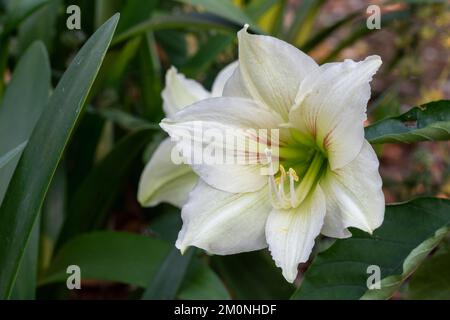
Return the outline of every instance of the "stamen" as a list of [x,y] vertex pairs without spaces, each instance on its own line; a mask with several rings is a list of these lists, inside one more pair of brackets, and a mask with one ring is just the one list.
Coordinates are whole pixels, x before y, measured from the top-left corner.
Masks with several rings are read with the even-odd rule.
[[299,178],[295,170],[291,168],[289,170],[289,175],[292,176],[292,177],[296,183],[297,182],[299,181]]
[[280,164],[280,168],[279,168],[281,173],[280,177],[279,186],[279,192],[280,196],[284,203],[288,201],[288,200],[285,194],[284,187],[284,181],[286,176],[286,172],[285,168],[281,165]]
[[299,180],[299,179],[294,169],[290,168],[289,170],[290,184],[290,202],[292,207],[296,207],[298,203],[298,201],[295,190],[295,182],[298,182]]
[[[279,165],[278,170],[275,170],[271,151],[269,148],[265,150],[269,167],[269,195],[272,206],[277,209],[286,209],[298,207],[315,186],[320,178],[320,171],[325,159],[320,153],[316,153],[312,161],[309,165],[306,173],[297,187],[297,189],[295,183],[300,181],[298,174],[293,168],[289,168],[288,173],[282,164]],[[287,176],[289,176],[289,192],[286,194],[285,184]],[[275,174],[279,171],[280,171],[279,177],[275,178]]]
[[282,201],[283,201],[280,196],[279,192],[278,192],[274,175],[272,156],[271,150],[266,148],[265,151],[268,163],[270,167],[269,182],[269,195],[272,206],[277,209],[280,209]]

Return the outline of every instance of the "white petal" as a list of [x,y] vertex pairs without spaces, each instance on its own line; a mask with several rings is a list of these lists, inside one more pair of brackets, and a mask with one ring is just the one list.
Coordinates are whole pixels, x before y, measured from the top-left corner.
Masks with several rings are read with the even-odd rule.
[[163,105],[163,109],[167,117],[170,117],[183,108],[197,101],[210,97],[210,93],[204,89],[202,85],[191,79],[187,79],[184,75],[177,72],[176,68],[172,66],[167,72],[165,80],[166,81],[164,90],[162,91]]
[[322,149],[327,152],[331,168],[336,169],[344,166],[353,160],[361,150],[364,139],[364,131],[363,124],[366,119],[366,111],[367,103],[370,97],[370,87],[369,83],[381,64],[381,59],[377,56],[371,56],[360,62],[354,62],[350,60],[340,63],[332,63],[321,66],[320,71],[309,76],[301,84],[295,107],[290,110],[290,123],[304,134],[309,134]]
[[352,234],[348,231],[347,227],[344,223],[344,221],[341,216],[339,207],[335,200],[334,202],[331,197],[327,198],[326,205],[327,208],[326,211],[327,212],[324,220],[324,224],[322,227],[321,234],[325,235],[325,236],[333,238],[344,239],[352,236]]
[[158,147],[147,164],[141,176],[138,191],[138,200],[142,206],[147,207],[155,206],[162,202],[166,202],[178,207],[181,207],[186,201],[190,192],[194,187],[198,181],[198,177],[187,164],[176,165],[171,160],[171,153],[175,145],[168,137]]
[[236,62],[231,63],[225,67],[222,71],[220,71],[215,80],[212,87],[212,97],[221,97],[223,93],[224,87],[226,83],[230,78],[238,66],[238,61],[234,61]]
[[329,169],[320,184],[322,187],[326,196],[327,206],[327,215],[325,219],[325,230],[321,230],[323,234],[334,237],[340,234],[346,227],[355,227],[370,233],[381,225],[384,217],[385,205],[384,196],[382,190],[382,181],[378,171],[379,163],[376,155],[373,149],[366,140],[359,155],[351,163],[340,169],[333,171]]
[[[185,158],[189,159],[195,172],[204,180],[213,187],[228,192],[251,192],[261,189],[267,182],[267,176],[261,174],[262,162],[238,164],[236,160],[238,156],[244,154],[248,149],[244,143],[227,143],[227,132],[233,132],[235,141],[244,142],[250,140],[254,141],[259,129],[278,129],[278,125],[283,120],[274,112],[264,108],[249,99],[233,98],[226,98],[222,97],[203,100],[179,112],[170,119],[164,119],[160,125],[177,143],[177,147]],[[206,150],[212,145],[222,161],[210,162],[205,161]],[[263,156],[264,151],[261,146],[251,157]],[[279,131],[280,140],[289,133],[285,128]],[[233,156],[234,163],[225,162],[227,153]],[[217,135],[217,139],[209,139],[205,137]]]
[[[247,88],[245,81],[242,76],[242,74],[238,65],[229,79],[225,84],[222,95],[228,97],[238,97],[242,98],[255,99]],[[265,108],[269,108],[269,107],[264,104]]]
[[310,73],[318,69],[318,65],[314,61],[314,60],[290,44],[272,37],[259,35],[252,35],[247,32],[247,26],[238,32],[239,46],[239,67],[228,82],[224,94],[228,96],[249,96],[258,101],[275,110],[287,121],[289,110],[293,104],[300,85],[304,78]]
[[188,201],[182,210],[183,226],[179,234],[176,245],[183,253],[188,246],[195,246],[203,249],[212,254],[224,255],[263,249],[267,247],[264,231],[267,217],[271,210],[271,206],[268,200],[268,189],[264,188],[258,192],[233,194],[217,190],[200,180],[198,184],[190,195]]
[[298,207],[290,210],[278,210],[274,209],[269,216],[266,227],[266,236],[272,256],[278,267],[282,268],[283,274],[287,281],[292,282],[296,279],[298,264],[307,261],[314,245],[315,239],[320,233],[326,210],[325,199],[321,189],[318,185],[313,193]]

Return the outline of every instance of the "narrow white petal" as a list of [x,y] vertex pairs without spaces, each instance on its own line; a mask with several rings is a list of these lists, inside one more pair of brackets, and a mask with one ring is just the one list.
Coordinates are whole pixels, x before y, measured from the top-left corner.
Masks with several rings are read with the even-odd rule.
[[163,104],[163,109],[167,117],[170,117],[183,108],[197,101],[210,97],[210,93],[202,87],[203,86],[194,80],[188,79],[182,74],[178,73],[175,67],[171,67],[166,74],[165,83],[165,87],[162,92]]
[[385,205],[384,196],[382,190],[382,181],[378,171],[379,163],[376,155],[370,144],[365,140],[363,147],[357,158],[344,167],[333,171],[329,169],[320,184],[325,192],[327,204],[327,212],[323,234],[334,237],[342,233],[345,228],[351,227],[355,227],[370,233],[381,225],[384,217]]
[[344,62],[327,64],[320,67],[320,72],[313,73],[302,82],[296,100],[296,106],[290,111],[290,123],[296,128],[315,139],[317,144],[327,152],[331,168],[336,169],[344,166],[353,160],[359,153],[362,147],[364,139],[364,129],[363,124],[366,119],[366,113],[367,103],[370,97],[370,81],[382,63],[379,56],[371,56],[360,62],[348,60]]
[[220,71],[215,80],[212,87],[212,97],[220,97],[223,95],[223,91],[226,83],[230,78],[235,71],[238,66],[238,61],[234,61],[236,62],[231,63],[225,67],[222,71]]
[[188,201],[182,210],[183,226],[179,234],[176,245],[183,253],[187,247],[192,246],[201,248],[212,254],[224,255],[263,249],[267,246],[264,232],[266,221],[271,209],[267,196],[268,192],[267,187],[257,192],[249,193],[228,193],[212,188],[201,180],[190,195]]
[[[179,112],[170,119],[164,119],[160,125],[177,143],[177,147],[185,158],[190,160],[193,169],[205,182],[218,189],[229,192],[250,192],[258,190],[267,183],[267,176],[261,174],[261,161],[239,163],[237,162],[248,149],[246,141],[255,141],[260,129],[278,129],[278,125],[282,120],[277,113],[260,106],[252,100],[247,99],[222,97],[203,100]],[[212,149],[218,156],[218,161],[206,162],[207,151]],[[265,151],[262,147],[251,153],[253,158],[265,156]],[[289,135],[287,129],[280,129],[280,140]],[[232,163],[226,161],[227,154],[232,156]],[[227,139],[230,132],[235,134],[232,139]],[[214,139],[205,138],[215,136]],[[234,139],[235,143],[228,143]],[[264,145],[264,140],[259,142]]]
[[224,94],[228,96],[250,97],[262,103],[276,111],[287,121],[289,110],[293,104],[300,85],[304,78],[310,73],[318,69],[318,65],[314,61],[314,60],[290,44],[270,36],[254,35],[247,33],[247,27],[238,32],[239,46],[239,67],[228,82]]
[[181,207],[186,201],[190,192],[198,181],[198,177],[189,166],[184,164],[176,165],[171,161],[171,153],[175,145],[168,137],[158,147],[153,154],[151,159],[147,164],[141,176],[138,191],[138,200],[142,206],[147,207],[158,205],[159,203],[166,202],[178,207]]
[[323,224],[326,208],[324,194],[318,185],[313,193],[297,208],[288,210],[278,210],[274,209],[269,216],[266,227],[266,236],[272,256],[277,266],[282,268],[283,274],[287,281],[292,282],[296,279],[298,264],[308,260],[315,242],[315,238],[319,235]]

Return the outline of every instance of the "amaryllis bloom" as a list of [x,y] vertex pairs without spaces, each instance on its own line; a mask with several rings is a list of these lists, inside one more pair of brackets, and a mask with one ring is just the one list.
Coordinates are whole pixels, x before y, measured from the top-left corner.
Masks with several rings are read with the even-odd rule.
[[[336,238],[351,237],[348,227],[355,227],[370,233],[382,224],[384,213],[384,199],[376,154],[364,137],[367,103],[370,97],[370,81],[380,66],[382,60],[377,56],[371,56],[360,62],[349,60],[339,63],[330,63],[319,66],[308,56],[289,44],[272,37],[248,34],[247,26],[238,33],[239,45],[239,63],[224,87],[222,97],[208,98],[198,101],[163,120],[160,126],[177,141],[177,151],[190,150],[187,139],[178,139],[179,132],[191,132],[194,137],[200,121],[204,130],[279,129],[278,158],[273,160],[273,145],[261,139],[260,144],[268,144],[258,156],[266,158],[256,163],[217,164],[209,162],[191,164],[192,169],[200,178],[182,208],[183,226],[175,245],[182,251],[192,245],[213,254],[224,255],[269,248],[276,265],[282,268],[283,276],[292,283],[297,275],[298,264],[308,260],[318,234]],[[279,166],[268,175],[260,174],[267,163]],[[235,154],[243,152],[236,147]],[[168,195],[172,190],[166,189]]]
[[[138,200],[142,206],[149,207],[155,206],[163,202],[169,203],[180,208],[186,201],[189,193],[197,183],[198,177],[187,164],[174,164],[171,160],[171,153],[175,145],[169,138],[165,138],[155,151],[146,166],[142,174],[139,185],[138,194]],[[237,61],[230,64],[220,72],[213,84],[212,92],[208,92],[201,84],[178,73],[175,67],[171,67],[166,74],[164,91],[162,91],[163,109],[167,117],[173,117],[175,113],[197,101],[208,98],[221,96],[225,83],[230,77],[237,66]]]

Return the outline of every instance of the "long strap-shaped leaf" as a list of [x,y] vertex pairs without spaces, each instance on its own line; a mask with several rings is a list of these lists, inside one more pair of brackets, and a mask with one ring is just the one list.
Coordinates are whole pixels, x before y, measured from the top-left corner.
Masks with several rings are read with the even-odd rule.
[[261,32],[256,25],[252,20],[252,18],[243,11],[229,0],[215,1],[217,0],[176,0],[176,1],[195,6],[201,7],[208,12],[212,13],[229,20],[237,24],[242,26],[247,23],[251,25],[254,30]]
[[111,40],[118,21],[119,16],[115,15],[96,31],[79,52],[62,78],[51,98],[47,107],[40,118],[24,152],[12,179],[4,201],[0,209],[0,263],[1,267],[0,278],[0,299],[4,299],[9,297],[14,283],[23,253],[33,225],[43,201],[53,175],[61,158],[66,145],[85,103],[86,98],[98,71]]
[[47,52],[42,42],[34,42],[23,55],[15,68],[12,79],[8,86],[3,100],[0,106],[0,204],[1,204],[7,190],[9,184],[23,151],[44,108],[47,104],[50,91],[50,67]]
[[[44,108],[48,103],[51,84],[50,76],[51,72],[50,65],[46,49],[42,42],[34,42],[21,57],[14,71],[12,79],[7,88],[0,110],[0,206],[5,195],[10,182],[23,151],[26,146],[34,128],[40,117]],[[37,271],[38,241],[40,228],[36,222],[32,234],[32,239],[27,247],[15,285],[13,299],[33,299],[35,295]],[[2,165],[2,159],[6,160]],[[26,94],[32,92],[34,94]]]
[[190,249],[185,255],[181,255],[177,248],[173,247],[156,274],[145,291],[142,297],[143,300],[167,300],[174,299],[181,285],[191,261],[195,253],[196,249]]
[[169,243],[158,239],[154,239],[146,236],[122,232],[102,231],[84,234],[72,239],[63,246],[56,256],[49,268],[40,280],[39,286],[53,283],[64,282],[68,279],[66,271],[69,265],[76,265],[80,267],[82,280],[96,280],[115,281],[141,287],[145,287],[154,277],[169,252],[171,247]]
[[[449,231],[450,223],[450,200],[431,198],[421,198],[405,203],[387,206],[384,224],[374,232],[372,236],[359,230],[352,230],[353,237],[346,239],[338,240],[328,249],[317,256],[307,271],[300,287],[292,298],[297,299],[351,299],[370,298],[389,298],[401,284],[406,275],[410,274],[443,237]],[[368,269],[369,266],[379,266],[381,279],[388,279],[381,282],[381,288],[368,291],[368,278],[377,268]],[[370,280],[369,284],[373,284]]]

